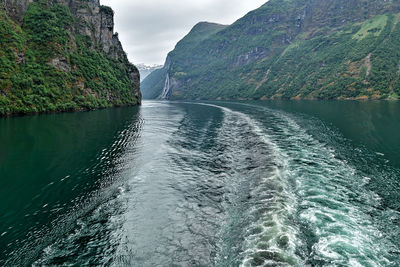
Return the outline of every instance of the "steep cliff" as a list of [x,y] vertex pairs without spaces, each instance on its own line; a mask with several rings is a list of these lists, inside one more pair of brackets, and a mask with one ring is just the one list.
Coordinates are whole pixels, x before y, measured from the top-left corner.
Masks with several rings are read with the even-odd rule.
[[[186,36],[178,43],[173,51],[169,53],[163,68],[154,71],[143,81],[142,86],[143,98],[148,99],[160,98],[163,99],[169,98],[172,92],[170,89],[176,86],[176,82],[180,75],[184,75],[183,68],[174,70],[174,66],[179,66],[190,65],[194,57],[196,56],[195,52],[196,47],[205,39],[227,27],[226,25],[204,22],[200,22],[194,26],[190,33]],[[174,71],[174,75],[169,78],[171,71]],[[189,53],[191,56],[187,56]]]
[[[167,98],[176,99],[267,99],[271,98],[300,99],[397,99],[400,94],[400,53],[398,49],[400,45],[400,1],[392,0],[271,0],[258,9],[251,12],[228,27],[205,37],[204,39],[188,45],[184,48],[178,47],[169,55],[163,71],[155,72],[142,82],[144,94],[153,89],[152,97],[165,98],[159,84],[169,85]],[[190,33],[186,38],[191,38]]]
[[111,8],[100,5],[99,0],[1,0],[0,21],[0,115],[4,115],[16,113],[30,113],[90,109],[115,106],[140,104],[141,98],[139,73],[136,67],[130,63],[114,30],[114,13]]

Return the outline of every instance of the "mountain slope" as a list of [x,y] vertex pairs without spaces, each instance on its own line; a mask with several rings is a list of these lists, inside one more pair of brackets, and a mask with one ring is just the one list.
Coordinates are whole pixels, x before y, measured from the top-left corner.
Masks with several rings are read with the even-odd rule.
[[[169,85],[167,97],[174,99],[264,99],[272,98],[323,99],[397,99],[400,92],[399,71],[400,56],[398,48],[400,44],[400,26],[399,21],[400,1],[382,0],[271,0],[259,8],[251,12],[230,26],[191,45],[171,52],[163,71],[154,74],[152,79],[144,79],[143,88],[151,88],[156,91],[153,95],[160,96],[159,84]],[[152,81],[159,80],[157,91]]]
[[143,80],[150,74],[154,71],[163,67],[162,65],[150,65],[140,64],[136,64],[136,66],[138,69],[140,73],[140,78],[141,82]]
[[[184,73],[180,71],[179,66],[190,64],[190,58],[186,57],[187,54],[191,54],[196,48],[199,43],[205,40],[209,37],[227,27],[228,26],[213,23],[201,22],[194,26],[187,36],[184,37],[176,46],[174,50],[168,54],[164,67],[154,71],[143,81],[142,85],[143,99],[165,98],[169,98],[169,91],[163,89],[166,85],[166,77],[173,68],[174,73],[177,78]],[[170,81],[168,78],[168,82],[174,83],[174,78]]]
[[114,21],[112,8],[101,6],[98,0],[61,0],[57,1],[45,0],[38,1],[22,0],[2,0],[0,14],[0,115],[35,113],[99,108],[124,105],[132,105],[140,103],[141,97],[139,86],[139,73],[135,66],[129,62],[117,35],[113,33]]

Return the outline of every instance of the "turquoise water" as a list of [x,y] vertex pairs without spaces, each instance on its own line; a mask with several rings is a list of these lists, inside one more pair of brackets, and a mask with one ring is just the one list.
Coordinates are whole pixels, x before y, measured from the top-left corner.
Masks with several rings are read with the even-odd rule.
[[0,265],[77,265],[140,266],[398,266],[400,262],[400,135],[400,105],[396,102],[351,102],[275,101],[271,102],[222,102],[192,103],[146,102],[140,108],[123,108],[89,112],[0,119]]

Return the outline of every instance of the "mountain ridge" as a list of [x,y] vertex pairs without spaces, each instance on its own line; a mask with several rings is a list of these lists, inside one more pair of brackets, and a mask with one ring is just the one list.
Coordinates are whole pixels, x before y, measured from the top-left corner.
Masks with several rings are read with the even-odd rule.
[[[187,48],[177,47],[168,56],[163,72],[156,73],[142,82],[143,92],[150,90],[158,92],[154,98],[163,98],[160,82],[154,83],[157,79],[169,85],[169,93],[166,98],[173,99],[273,99],[277,98],[290,99],[398,99],[400,88],[398,73],[399,67],[394,61],[400,62],[400,57],[396,51],[399,41],[396,34],[400,27],[398,17],[400,10],[400,2],[379,0],[367,1],[362,0],[340,1],[326,0],[322,1],[310,0],[271,0],[224,29]],[[390,51],[394,57],[388,57],[386,51]],[[190,38],[190,34],[184,38]]]
[[143,64],[136,64],[136,66],[138,69],[140,73],[140,80],[142,81],[152,72],[163,67],[163,65],[159,65],[155,64],[151,65],[147,65],[142,63]]

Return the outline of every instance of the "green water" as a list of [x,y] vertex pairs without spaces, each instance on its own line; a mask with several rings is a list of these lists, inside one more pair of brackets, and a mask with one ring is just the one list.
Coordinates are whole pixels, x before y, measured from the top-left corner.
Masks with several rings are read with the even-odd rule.
[[[1,233],[0,246],[2,250],[0,256],[4,260],[8,254],[24,245],[29,252],[37,248],[35,244],[45,242],[43,232],[55,230],[50,223],[69,213],[72,208],[79,208],[90,194],[112,180],[115,166],[119,154],[123,153],[123,146],[117,146],[110,152],[110,148],[116,140],[120,140],[120,134],[138,123],[138,108],[131,109],[114,109],[92,112],[58,114],[0,119],[0,138],[1,142],[0,157],[0,207]],[[104,151],[109,151],[108,161],[102,161]],[[54,237],[46,236],[46,240]],[[64,228],[59,231],[64,232]]]
[[300,112],[320,119],[329,126],[336,128],[340,133],[358,146],[359,145],[364,146],[373,151],[384,154],[383,156],[389,160],[391,164],[400,167],[400,104],[396,101],[369,101],[365,102],[353,101],[272,101],[261,104],[263,105],[293,113]]
[[260,266],[265,265],[322,266],[398,266],[400,262],[400,104],[396,102],[339,102],[287,101],[251,102],[212,102],[202,103],[144,102],[142,107],[0,119],[0,265],[13,266],[29,265],[178,266]]

